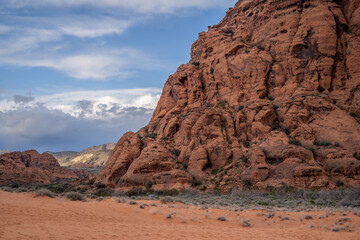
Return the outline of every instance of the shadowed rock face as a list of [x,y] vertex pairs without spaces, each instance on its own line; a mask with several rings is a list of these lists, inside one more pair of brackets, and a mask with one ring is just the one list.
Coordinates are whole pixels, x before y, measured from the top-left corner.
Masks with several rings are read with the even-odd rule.
[[144,186],[149,181],[155,189],[189,187],[194,179],[201,180],[206,189],[239,187],[249,184],[263,188],[269,185],[277,186],[283,183],[298,187],[333,187],[340,182],[352,185],[359,184],[360,174],[360,112],[360,2],[355,0],[343,1],[325,0],[273,0],[265,1],[255,0],[251,1],[240,1],[231,9],[220,23],[199,34],[199,39],[192,45],[190,62],[180,66],[175,74],[171,75],[165,84],[161,98],[149,124],[136,133],[128,132],[120,139],[107,163],[97,177],[97,181],[102,181],[110,186],[123,187]]
[[62,179],[77,178],[76,174],[66,169],[61,167],[55,158],[50,154],[46,153],[40,154],[34,150],[28,150],[30,151],[19,152],[15,152],[7,153],[0,155],[0,184],[23,183],[35,183],[48,184],[58,179]]

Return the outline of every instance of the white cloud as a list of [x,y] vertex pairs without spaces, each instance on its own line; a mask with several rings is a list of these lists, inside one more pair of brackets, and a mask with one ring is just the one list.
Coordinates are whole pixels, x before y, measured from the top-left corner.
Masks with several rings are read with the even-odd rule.
[[26,96],[16,95],[0,101],[0,149],[24,150],[34,148],[40,151],[47,151],[80,150],[86,147],[94,145],[98,145],[109,142],[115,142],[124,133],[128,131],[136,131],[141,127],[147,124],[150,118],[160,96],[161,90],[154,88],[148,89],[126,89],[95,91],[82,91],[66,92],[42,96]]
[[68,16],[65,18],[56,18],[51,20],[53,25],[60,30],[63,34],[73,36],[80,38],[95,38],[108,35],[121,34],[130,27],[132,26],[135,21],[130,19],[125,20],[106,17],[101,16],[91,17]]
[[[121,34],[136,21],[126,20],[120,20],[108,17],[100,17],[96,18],[73,16],[67,18],[52,18],[48,19],[36,17],[26,17],[12,18],[12,21],[17,21],[26,22],[26,26],[20,25],[15,25],[11,28],[0,24],[0,28],[7,29],[8,34],[0,38],[0,64],[12,65],[30,67],[49,67],[63,72],[74,78],[83,79],[98,79],[102,80],[112,77],[126,78],[130,76],[135,69],[140,69],[157,68],[161,67],[157,61],[149,57],[144,53],[136,49],[116,47],[109,48],[103,45],[94,44],[92,47],[90,42],[78,41],[71,39],[64,39],[69,35],[78,38],[96,38],[111,34]],[[72,45],[78,44],[77,49]]]
[[128,108],[141,109],[146,110],[149,115],[155,108],[160,97],[161,90],[157,88],[150,88],[148,89],[124,89],[95,91],[84,91],[66,92],[42,96],[32,97],[16,95],[9,99],[4,99],[0,101],[0,112],[7,113],[5,112],[17,111],[20,109],[29,109],[40,106],[50,111],[59,111],[77,118],[96,119],[108,120],[116,118],[124,113]]

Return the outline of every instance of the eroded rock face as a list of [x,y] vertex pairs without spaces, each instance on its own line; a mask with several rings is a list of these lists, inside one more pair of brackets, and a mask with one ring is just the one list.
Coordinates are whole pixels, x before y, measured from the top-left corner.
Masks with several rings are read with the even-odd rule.
[[245,185],[264,187],[284,183],[298,187],[334,187],[339,180],[346,184],[360,185],[360,124],[360,1],[309,0],[274,0],[264,1],[256,0],[252,1],[240,1],[231,9],[220,23],[199,34],[199,39],[192,45],[190,62],[180,66],[165,84],[161,98],[149,124],[137,133],[127,133],[121,138],[109,160],[96,179],[114,187],[146,186],[147,181],[160,188],[186,188],[197,178],[208,189],[217,188],[228,189]]
[[50,154],[46,153],[40,154],[34,150],[28,150],[30,151],[19,152],[15,152],[7,153],[0,155],[0,184],[22,183],[47,184],[58,179],[62,179],[77,178],[78,176],[74,173],[65,168],[61,167],[55,158]]

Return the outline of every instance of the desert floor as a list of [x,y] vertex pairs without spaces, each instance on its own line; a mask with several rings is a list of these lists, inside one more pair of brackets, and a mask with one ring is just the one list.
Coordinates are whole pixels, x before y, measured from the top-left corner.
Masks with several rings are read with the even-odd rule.
[[[243,211],[230,211],[222,209],[212,209],[201,206],[188,206],[181,203],[174,203],[164,204],[158,201],[136,200],[136,204],[130,200],[124,203],[118,203],[114,198],[101,201],[91,200],[86,202],[72,201],[59,197],[55,198],[41,197],[34,198],[31,193],[11,193],[0,191],[0,239],[169,239],[283,239],[338,239],[360,239],[360,216],[354,214],[354,211],[314,211],[304,212],[247,210]],[[242,227],[244,219],[251,221],[252,227]],[[226,217],[226,221],[216,220],[220,216]],[[306,215],[310,215],[313,219],[306,219]]]

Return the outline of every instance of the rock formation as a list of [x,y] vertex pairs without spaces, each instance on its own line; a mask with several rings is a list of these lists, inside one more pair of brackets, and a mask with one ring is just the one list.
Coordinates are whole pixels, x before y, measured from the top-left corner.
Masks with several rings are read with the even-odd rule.
[[74,168],[88,168],[101,167],[105,164],[112,152],[115,146],[115,143],[109,143],[84,149],[80,152],[67,151],[63,152],[47,152],[54,156],[58,161],[61,166],[69,167]]
[[230,9],[220,23],[199,34],[199,39],[192,45],[190,62],[180,66],[175,74],[171,75],[165,85],[157,107],[149,124],[136,133],[128,132],[121,138],[97,179],[112,187],[129,187],[151,185],[154,189],[181,188],[197,185],[202,189],[229,189],[233,187],[254,186],[262,188],[284,184],[305,188],[335,187],[344,184],[359,185],[360,179],[360,2],[356,0],[339,1],[335,0],[256,0],[248,1],[242,0]]
[[0,184],[3,185],[14,183],[18,183],[25,184],[29,183],[36,184],[48,184],[56,180],[61,179],[65,179],[76,178],[79,176],[71,171],[65,168],[61,167],[55,158],[50,154],[46,153],[40,154],[34,150],[28,150],[30,151],[19,152],[15,152],[7,153],[0,155]]

